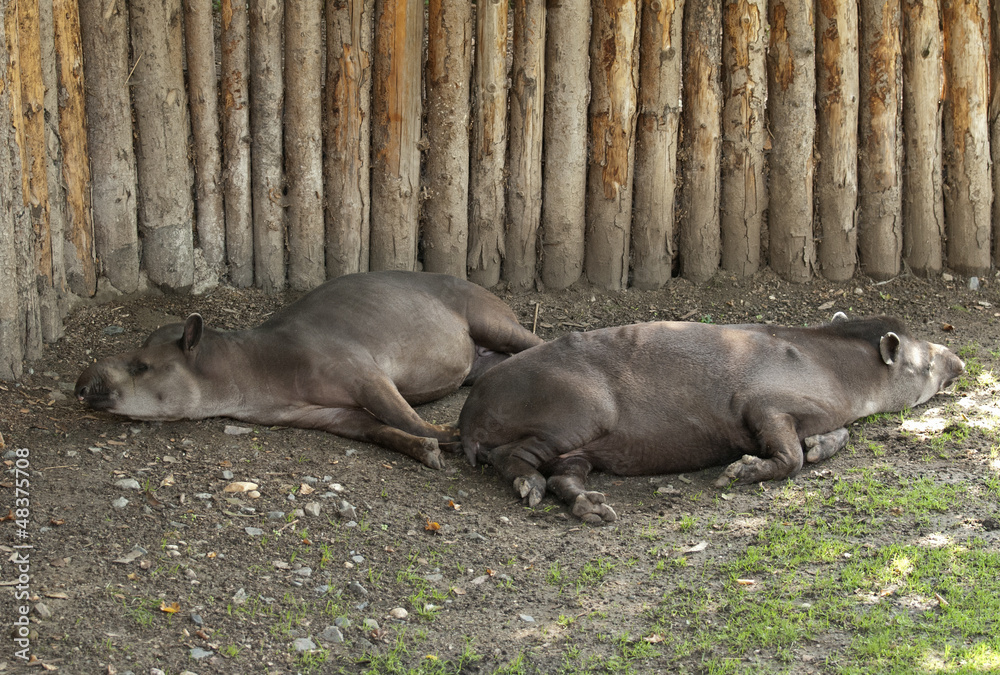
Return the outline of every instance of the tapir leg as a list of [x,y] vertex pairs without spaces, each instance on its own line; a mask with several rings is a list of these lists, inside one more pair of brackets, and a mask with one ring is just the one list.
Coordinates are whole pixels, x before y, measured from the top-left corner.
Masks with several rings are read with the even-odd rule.
[[805,456],[805,462],[815,463],[827,459],[846,447],[849,437],[849,433],[846,428],[842,427],[831,432],[824,434],[819,434],[805,438],[803,444],[808,450]]
[[340,436],[381,445],[412,458],[433,469],[443,469],[444,465],[438,443],[435,438],[417,436],[385,424],[363,410],[345,410],[340,412],[335,425],[330,426],[327,430]]
[[537,438],[531,437],[496,447],[490,451],[489,463],[493,465],[505,480],[510,481],[522,499],[530,506],[534,507],[541,501],[546,489],[546,480],[538,470],[539,466],[554,455],[554,451]]
[[459,433],[455,426],[430,424],[422,419],[403,397],[393,383],[382,374],[366,376],[358,391],[353,392],[356,402],[378,420],[387,425],[418,437],[432,438],[442,443],[458,443]]
[[715,483],[720,488],[733,482],[746,484],[781,479],[795,474],[800,470],[804,462],[803,450],[796,431],[794,418],[789,414],[772,413],[765,416],[762,423],[758,425],[758,433],[759,445],[766,458],[748,455],[729,465]]
[[579,456],[562,456],[545,465],[542,470],[551,473],[547,482],[547,487],[568,505],[570,506],[574,515],[589,523],[598,524],[617,520],[617,514],[606,502],[604,493],[585,490],[584,485],[587,476],[593,468],[590,462]]

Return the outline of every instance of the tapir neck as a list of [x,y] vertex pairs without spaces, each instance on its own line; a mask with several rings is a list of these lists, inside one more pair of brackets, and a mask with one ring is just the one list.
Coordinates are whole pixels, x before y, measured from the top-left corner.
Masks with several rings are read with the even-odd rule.
[[229,416],[240,420],[249,411],[265,409],[274,405],[281,392],[275,385],[281,380],[275,377],[276,371],[290,365],[284,362],[281,355],[288,352],[288,345],[281,345],[268,333],[257,330],[207,334],[200,345],[193,367],[197,374],[201,395],[199,417]]

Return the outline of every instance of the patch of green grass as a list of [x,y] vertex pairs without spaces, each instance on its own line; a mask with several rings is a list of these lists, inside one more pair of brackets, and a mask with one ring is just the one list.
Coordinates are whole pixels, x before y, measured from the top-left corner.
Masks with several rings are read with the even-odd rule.
[[587,587],[594,587],[601,583],[607,574],[611,572],[617,565],[604,558],[597,558],[586,562],[580,572],[577,582],[578,588]]

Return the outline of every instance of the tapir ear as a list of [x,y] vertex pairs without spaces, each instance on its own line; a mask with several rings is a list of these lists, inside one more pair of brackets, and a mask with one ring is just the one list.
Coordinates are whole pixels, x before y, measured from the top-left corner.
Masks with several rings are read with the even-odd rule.
[[194,350],[199,344],[204,332],[204,322],[201,314],[193,313],[186,320],[181,341],[181,348],[186,352]]
[[886,364],[891,366],[897,359],[900,346],[900,338],[895,332],[888,332],[880,339],[880,352],[883,360]]
[[848,316],[843,312],[837,311],[833,316],[830,323],[835,324],[849,321],[848,320]]

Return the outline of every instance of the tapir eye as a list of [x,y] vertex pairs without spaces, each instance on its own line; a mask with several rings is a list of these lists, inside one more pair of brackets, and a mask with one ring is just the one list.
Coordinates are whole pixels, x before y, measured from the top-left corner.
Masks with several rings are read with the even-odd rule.
[[144,373],[149,370],[149,365],[144,362],[138,361],[132,363],[129,368],[129,373],[134,376]]

